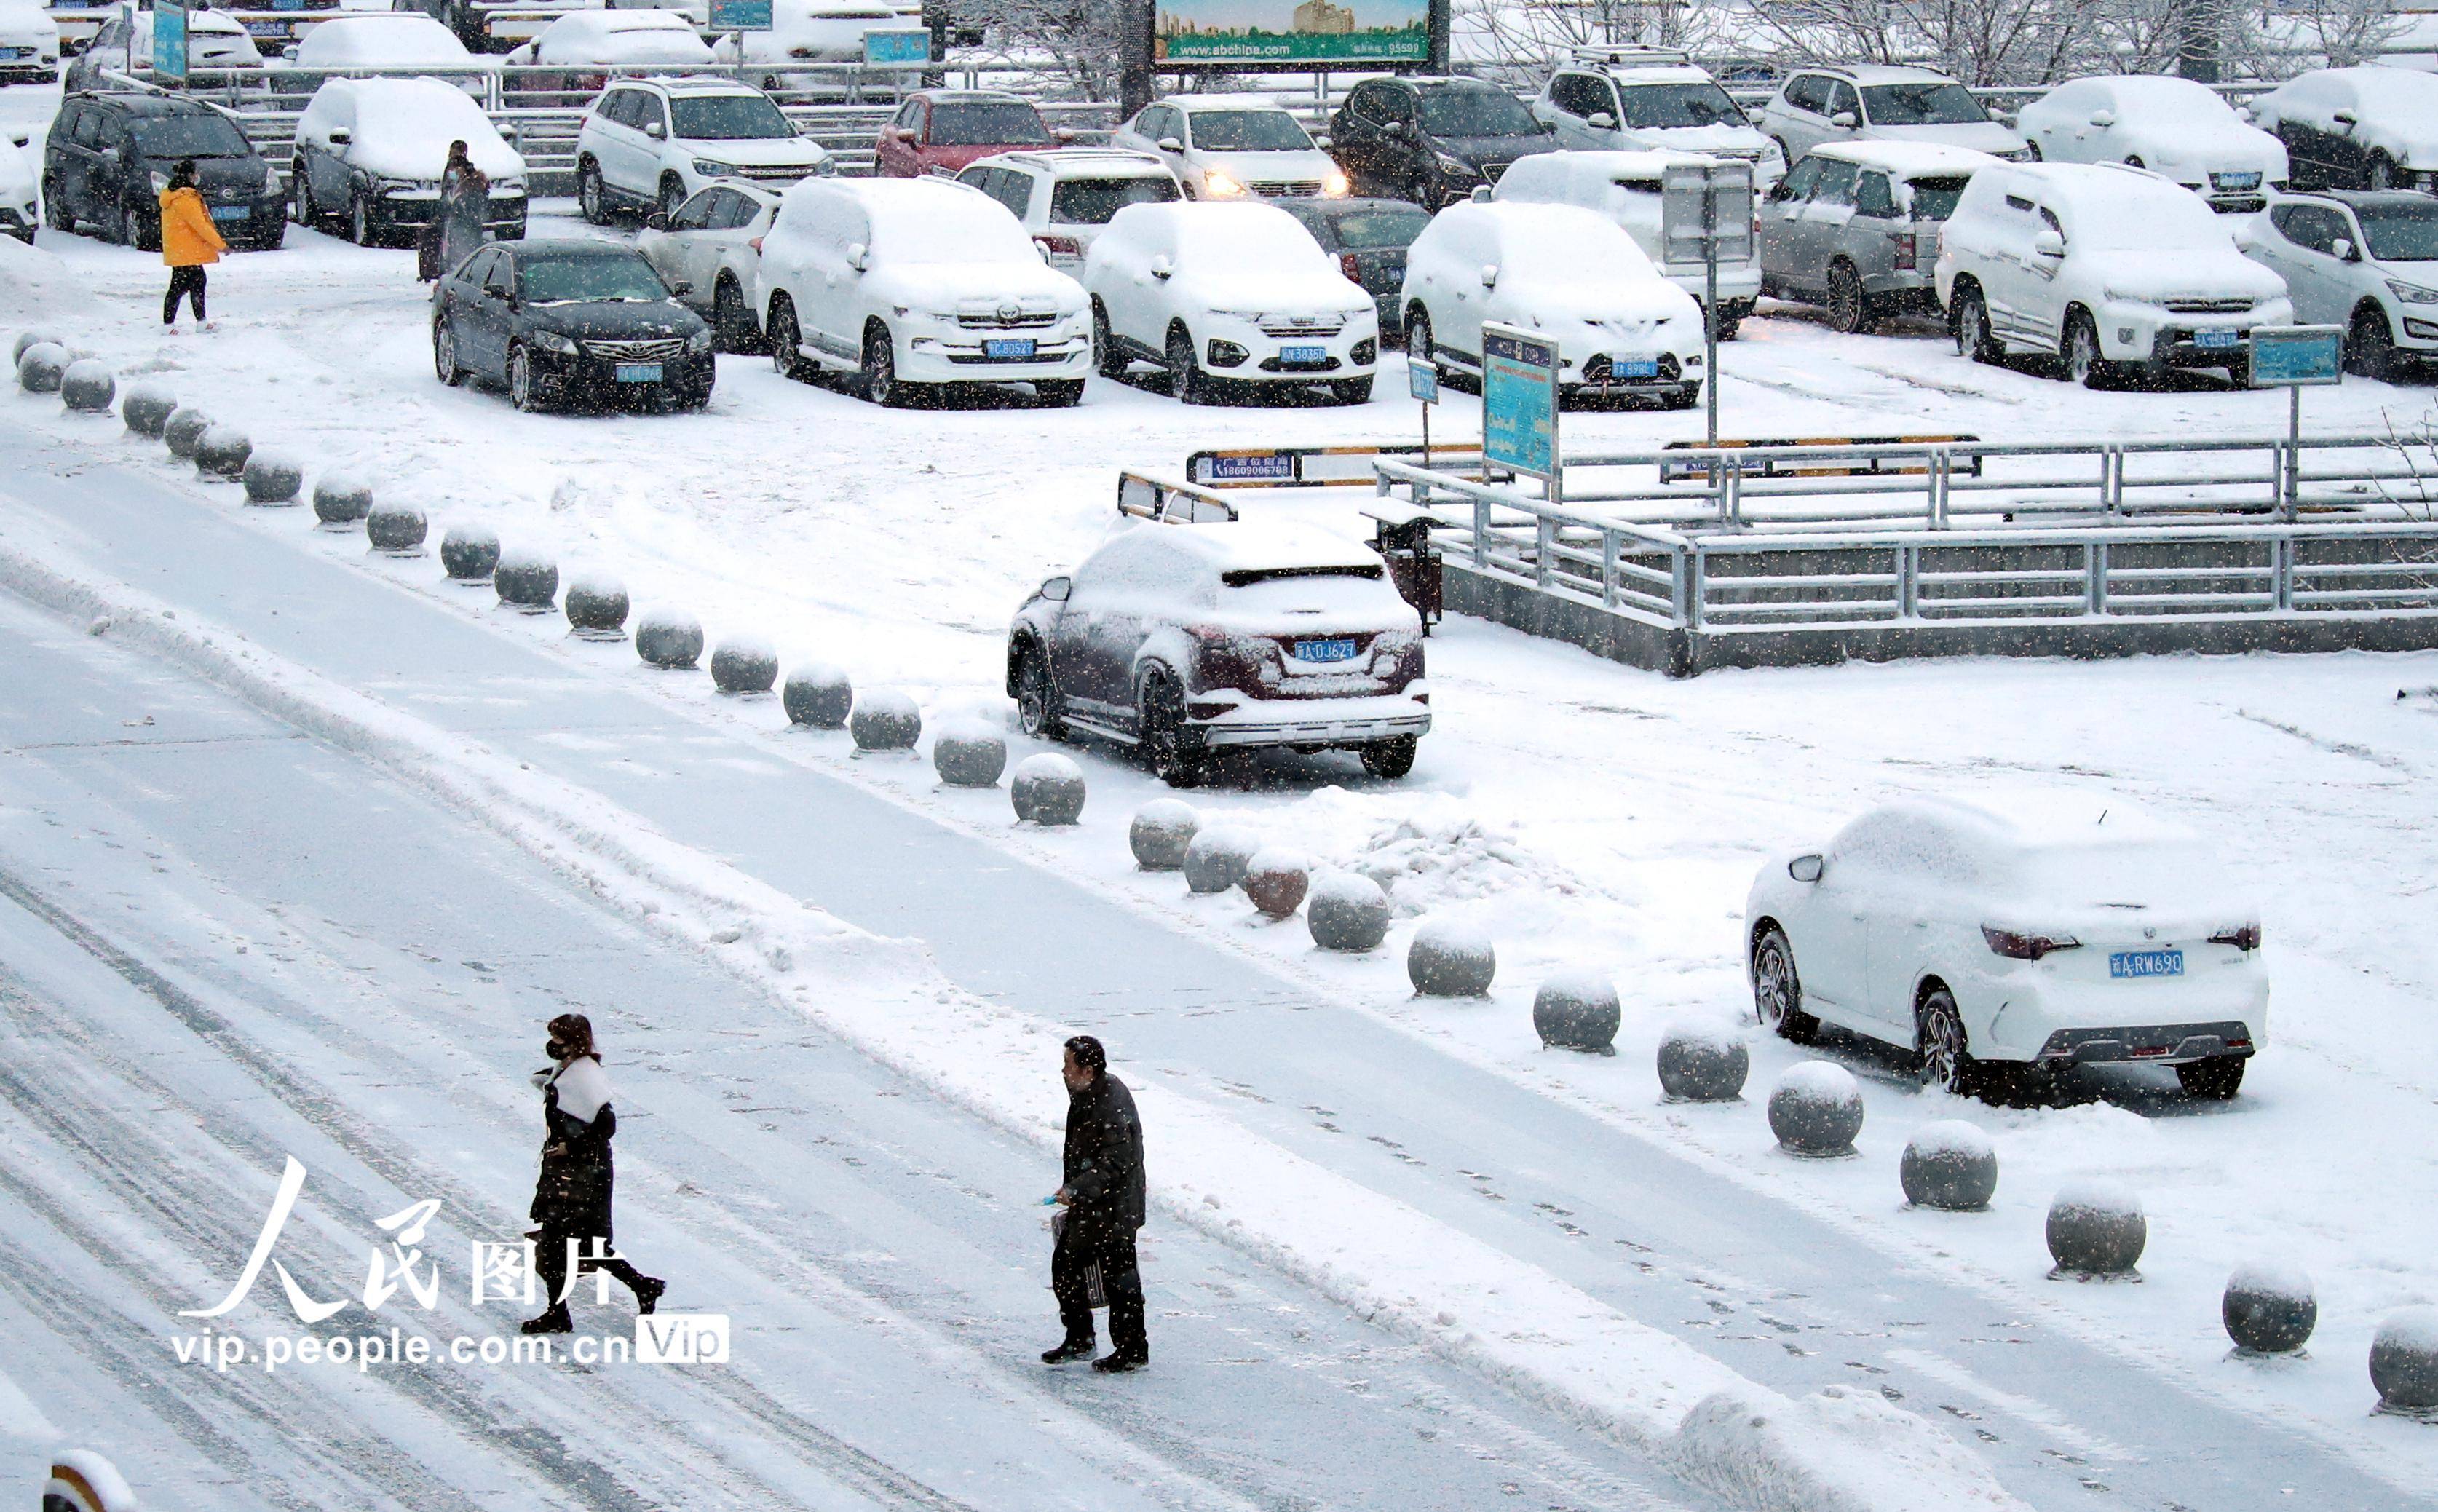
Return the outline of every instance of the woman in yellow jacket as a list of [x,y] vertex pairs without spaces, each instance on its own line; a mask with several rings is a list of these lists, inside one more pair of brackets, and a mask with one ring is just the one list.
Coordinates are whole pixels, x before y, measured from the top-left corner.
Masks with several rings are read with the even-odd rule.
[[190,296],[196,321],[207,324],[205,266],[216,261],[228,245],[216,229],[196,185],[196,167],[191,159],[179,162],[159,197],[162,255],[172,272],[164,305],[164,325],[173,328],[181,298]]

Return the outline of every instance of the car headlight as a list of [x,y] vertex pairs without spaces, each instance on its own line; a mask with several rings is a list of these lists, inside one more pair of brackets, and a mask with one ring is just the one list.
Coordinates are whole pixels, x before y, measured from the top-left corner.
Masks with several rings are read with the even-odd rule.
[[1244,185],[1223,170],[1214,168],[1205,171],[1205,188],[1210,194],[1221,197],[1240,196],[1246,192]]
[[698,158],[693,161],[693,168],[698,175],[713,178],[733,176],[739,171],[736,166],[717,161]]
[[506,178],[497,182],[493,186],[497,192],[519,195],[524,194],[526,187],[524,180],[521,178]]
[[532,336],[533,344],[543,350],[563,355],[574,355],[578,351],[577,343],[571,338],[563,334],[548,330],[538,330]]
[[265,194],[276,194],[280,187],[279,176],[275,167],[267,161],[264,165],[264,177],[263,187]]
[[2394,280],[2387,280],[2386,285],[2395,298],[2402,302],[2415,305],[2438,304],[2438,290],[2425,289]]
[[1326,176],[1323,182],[1323,194],[1327,197],[1345,197],[1351,190],[1351,182],[1347,175],[1341,171],[1333,169]]
[[1258,319],[1261,312],[1255,311],[1243,311],[1228,309],[1211,309],[1205,312],[1210,318],[1238,320],[1250,322]]
[[158,170],[154,170],[150,173],[150,179],[152,188],[156,194],[167,191],[168,185],[168,176]]
[[2110,288],[2103,288],[2103,298],[2109,302],[2148,305],[2156,303],[2151,297],[2136,292],[2128,292]]
[[1435,153],[1437,163],[1444,172],[1470,176],[1475,174],[1477,170],[1471,165],[1447,153]]
[[709,352],[713,349],[713,336],[711,331],[707,328],[690,335],[686,343],[686,349],[689,353],[698,355]]

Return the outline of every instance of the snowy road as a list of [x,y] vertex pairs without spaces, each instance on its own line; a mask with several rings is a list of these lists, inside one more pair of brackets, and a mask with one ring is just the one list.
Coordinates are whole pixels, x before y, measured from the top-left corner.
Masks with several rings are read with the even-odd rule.
[[[2013,1494],[2037,1506],[2252,1506],[2390,1507],[2418,1491],[2358,1434],[2299,1428],[2086,1342],[2069,1316],[2024,1291],[1992,1292],[1919,1257],[1889,1254],[1723,1169],[1315,994],[1293,975],[1055,877],[971,832],[999,822],[995,794],[945,821],[838,775],[802,742],[731,732],[661,698],[623,647],[546,651],[201,507],[190,498],[19,431],[7,438],[29,466],[7,486],[15,547],[54,532],[83,563],[442,730],[606,799],[676,840],[875,932],[922,939],[955,982],[1046,1018],[1098,1027],[1135,1072],[1223,1105],[1249,1131],[1357,1181],[1793,1396],[1834,1382],[1874,1389],[1970,1441]],[[427,870],[427,819],[388,840],[350,837],[355,859],[388,882],[279,885],[292,852],[237,840],[221,863],[258,870],[227,885],[232,897],[317,898],[364,884],[376,899]],[[665,1025],[649,1003],[733,1003],[736,988],[692,982],[640,994],[619,984],[596,996],[535,962],[515,975],[533,994],[632,1003],[639,1022],[617,1032],[701,1036],[699,1018]],[[333,834],[347,834],[362,779],[278,782],[243,769],[221,783],[283,824],[327,801]],[[521,1062],[539,1006],[487,1023],[474,1069],[430,1070],[434,1082],[492,1078]],[[1020,1155],[943,1159],[934,1130],[891,1144],[984,1189],[1023,1191]],[[720,1109],[709,1097],[642,1124],[638,1142],[707,1139]],[[511,1131],[488,1155],[491,1182],[472,1206],[513,1211],[523,1140]],[[680,1275],[712,1265],[645,1216],[622,1238]],[[1159,1424],[1094,1424],[1161,1444],[1205,1439],[1193,1417],[1231,1393],[1211,1393]],[[792,1143],[834,1116],[817,1109],[804,1123],[780,1117],[760,1169],[799,1179]],[[967,1238],[918,1292],[966,1292],[962,1268],[994,1247]],[[1010,1305],[986,1315],[1021,1321],[1038,1282],[994,1256]],[[1183,1370],[1208,1370],[1230,1350],[1181,1336],[1158,1347]],[[427,953],[493,966],[520,957],[509,938]],[[658,1182],[630,1169],[629,1190],[674,1192],[685,1162],[658,1157]],[[1171,1287],[1194,1247],[1165,1234],[1157,1269]],[[807,1225],[862,1226],[848,1190]],[[1382,1504],[1384,1466],[1366,1461],[1353,1504]],[[486,1082],[509,1131],[522,1110],[512,1085]],[[1168,1466],[1183,1484],[1233,1486],[1189,1460]],[[192,815],[228,847],[245,829]],[[424,901],[350,923],[419,917]],[[84,698],[87,727],[121,710]],[[846,1245],[907,1253],[895,1237]],[[996,1326],[999,1359],[1016,1351],[1002,1321]],[[415,864],[384,865],[392,845]]]

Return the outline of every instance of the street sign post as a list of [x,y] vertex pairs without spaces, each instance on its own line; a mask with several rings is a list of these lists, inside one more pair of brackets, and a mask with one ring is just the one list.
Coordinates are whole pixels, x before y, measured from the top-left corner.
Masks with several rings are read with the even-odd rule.
[[1418,360],[1408,354],[1409,396],[1422,403],[1422,465],[1427,470],[1430,466],[1430,413],[1440,400],[1440,371],[1434,359],[1426,358]]
[[746,79],[747,62],[742,34],[749,31],[761,32],[774,30],[773,0],[708,0],[708,28],[714,32],[728,32],[733,39],[739,80]]
[[2254,388],[2285,387],[2289,391],[2289,436],[2279,496],[2280,512],[2291,519],[2299,502],[2299,459],[2301,388],[2341,384],[2346,329],[2337,325],[2300,325],[2283,327],[2255,327],[2251,336],[2250,381]]
[[183,0],[157,0],[153,11],[152,72],[156,79],[166,79],[182,84],[187,79],[189,69],[187,20],[187,9]]
[[1555,342],[1513,326],[1486,322],[1482,328],[1483,452],[1485,464],[1543,480],[1546,498],[1561,497],[1562,480],[1559,430],[1559,355]]
[[1720,261],[1749,261],[1753,256],[1753,185],[1750,163],[1736,159],[1668,165],[1662,171],[1662,261],[1670,268],[1704,267],[1705,294],[1704,298],[1705,438],[1714,443],[1719,434],[1718,297],[1717,275]]

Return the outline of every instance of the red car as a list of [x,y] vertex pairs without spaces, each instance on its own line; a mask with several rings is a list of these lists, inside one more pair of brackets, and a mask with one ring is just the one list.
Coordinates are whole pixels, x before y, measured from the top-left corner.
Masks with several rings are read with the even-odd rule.
[[1057,147],[1071,139],[1072,132],[1049,130],[1032,102],[1016,95],[995,91],[930,90],[910,94],[878,136],[875,171],[882,177],[917,177],[936,171],[954,173],[984,156],[1029,148]]
[[1227,522],[1134,525],[1102,544],[1070,576],[1051,578],[1020,608],[1011,628],[1006,680],[1026,733],[1050,739],[1081,730],[1141,749],[1155,771],[1172,785],[1189,786],[1205,777],[1213,753],[1231,747],[1354,750],[1373,775],[1393,780],[1408,773],[1431,719],[1421,620],[1391,584],[1379,555],[1307,527]]

